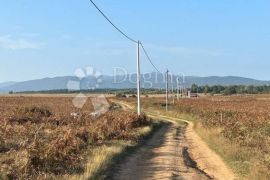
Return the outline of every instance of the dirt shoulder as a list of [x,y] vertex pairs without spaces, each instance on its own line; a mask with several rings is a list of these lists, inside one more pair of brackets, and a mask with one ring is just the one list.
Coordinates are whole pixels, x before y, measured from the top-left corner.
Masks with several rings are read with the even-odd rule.
[[230,168],[227,167],[227,166],[221,158],[221,157],[217,155],[214,151],[210,149],[206,143],[200,138],[194,130],[193,128],[194,124],[192,122],[181,119],[168,117],[164,116],[160,116],[158,117],[162,118],[175,121],[180,121],[188,123],[188,125],[186,129],[185,136],[187,137],[187,141],[190,147],[189,152],[191,156],[196,162],[199,168],[215,179],[224,180],[229,180],[236,179],[236,177]]

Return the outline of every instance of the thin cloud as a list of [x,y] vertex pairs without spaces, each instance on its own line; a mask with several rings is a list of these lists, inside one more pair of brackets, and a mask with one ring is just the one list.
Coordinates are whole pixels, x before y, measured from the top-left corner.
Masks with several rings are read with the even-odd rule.
[[6,49],[14,50],[25,49],[39,49],[45,44],[43,43],[31,41],[23,38],[13,38],[9,35],[5,36],[0,36],[0,47]]

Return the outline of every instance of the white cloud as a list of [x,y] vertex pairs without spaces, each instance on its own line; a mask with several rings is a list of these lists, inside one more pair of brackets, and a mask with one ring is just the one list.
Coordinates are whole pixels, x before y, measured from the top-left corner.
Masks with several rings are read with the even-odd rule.
[[45,43],[36,42],[24,39],[25,38],[13,38],[9,35],[5,35],[7,36],[0,36],[0,48],[11,49],[11,50],[26,49],[40,49],[44,44]]

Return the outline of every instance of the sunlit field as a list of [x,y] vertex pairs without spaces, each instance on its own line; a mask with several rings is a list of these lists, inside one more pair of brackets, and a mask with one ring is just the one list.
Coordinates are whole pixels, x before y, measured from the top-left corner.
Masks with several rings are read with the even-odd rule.
[[150,120],[144,116],[138,117],[135,113],[123,111],[118,105],[111,104],[110,109],[107,113],[98,117],[91,116],[90,113],[94,111],[91,103],[89,100],[82,109],[75,108],[72,103],[72,97],[30,97],[19,96],[15,97],[0,97],[0,179],[52,179],[50,178],[63,179],[69,178],[71,179],[88,178],[96,176],[103,169],[107,167],[107,162],[111,163],[113,157],[123,151],[126,146],[136,143],[141,138],[150,131]]

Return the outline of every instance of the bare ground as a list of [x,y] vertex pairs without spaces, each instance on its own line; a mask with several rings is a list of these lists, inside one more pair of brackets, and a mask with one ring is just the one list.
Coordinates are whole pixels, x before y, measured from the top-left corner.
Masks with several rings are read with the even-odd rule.
[[176,179],[199,180],[210,179],[210,177],[205,173],[202,170],[198,169],[196,164],[190,157],[188,153],[188,145],[184,137],[184,133],[185,125],[179,125],[179,124],[170,122],[162,127],[142,146],[129,156],[114,168],[115,172],[112,179],[122,180],[155,179]]
[[188,125],[186,129],[185,136],[187,137],[186,140],[188,143],[190,148],[189,149],[190,156],[195,160],[199,168],[215,179],[222,180],[230,180],[237,179],[237,178],[230,168],[228,168],[226,164],[224,162],[219,155],[217,155],[214,151],[210,149],[206,143],[200,138],[194,130],[193,128],[194,124],[192,122],[181,119],[162,116],[158,116],[164,118],[162,119],[166,119],[169,121],[180,121],[188,123]]

